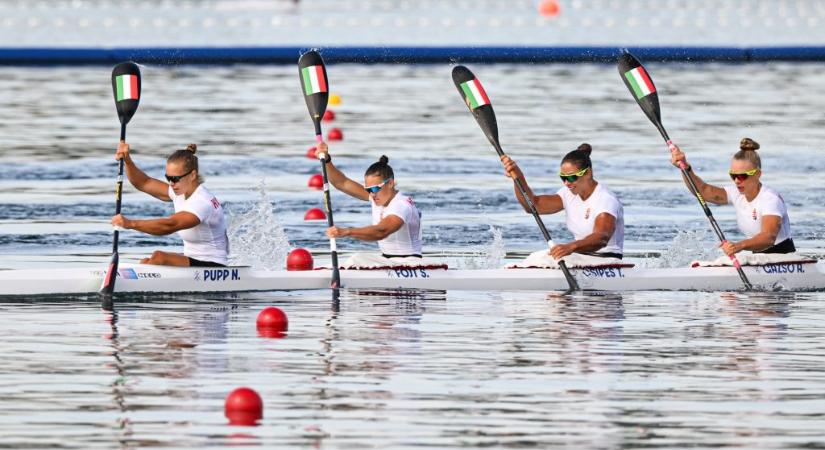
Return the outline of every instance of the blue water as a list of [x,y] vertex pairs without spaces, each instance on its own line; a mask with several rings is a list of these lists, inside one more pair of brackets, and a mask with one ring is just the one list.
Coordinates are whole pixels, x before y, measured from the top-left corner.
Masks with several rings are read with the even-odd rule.
[[[822,293],[769,294],[644,292],[623,295],[559,297],[551,293],[497,292],[422,292],[413,298],[348,292],[335,305],[326,291],[224,295],[120,298],[114,314],[101,311],[96,297],[0,302],[0,352],[6,356],[0,379],[0,446],[10,448],[204,447],[229,445],[332,448],[490,447],[813,448],[825,446],[822,432],[825,298]],[[330,144],[335,163],[354,178],[383,153],[389,156],[402,190],[412,195],[424,214],[424,250],[459,267],[514,258],[543,246],[533,219],[519,208],[495,154],[455,92],[447,66],[330,65],[331,88],[344,99],[334,110],[346,140]],[[314,138],[293,67],[230,66],[226,67],[143,67],[143,98],[127,133],[136,160],[151,176],[162,177],[165,154],[196,141],[207,184],[226,206],[230,222],[263,234],[255,264],[279,267],[284,263],[268,245],[282,238],[325,259],[324,223],[302,221],[306,209],[322,206],[320,192],[305,188],[319,162],[303,157]],[[594,175],[619,195],[625,206],[627,254],[639,264],[677,265],[717,251],[706,220],[680,180],[657,133],[630,98],[612,65],[479,65],[473,67],[494,102],[503,148],[521,163],[534,190],[551,193],[560,187],[555,175],[560,157],[585,140],[594,146]],[[109,68],[0,69],[0,268],[104,265],[111,250],[110,217],[114,209],[115,148],[119,130],[109,87]],[[664,124],[701,176],[714,183],[726,183],[728,159],[744,135],[761,142],[765,183],[779,190],[789,204],[794,240],[805,255],[823,254],[822,172],[821,65],[651,65],[661,97]],[[256,388],[265,400],[265,419],[258,428],[228,427],[221,411],[226,393],[243,384]],[[287,339],[261,339],[254,329],[255,314],[267,304],[282,307],[291,319]],[[122,261],[134,261],[158,248],[179,250],[177,238],[121,234]],[[127,187],[122,208],[127,217],[158,217],[172,209]],[[369,223],[369,207],[333,191],[336,222],[350,227]],[[731,208],[713,210],[729,237],[738,237]],[[556,242],[570,239],[560,216],[544,218]],[[370,244],[344,240],[338,243],[344,252],[375,248]]]

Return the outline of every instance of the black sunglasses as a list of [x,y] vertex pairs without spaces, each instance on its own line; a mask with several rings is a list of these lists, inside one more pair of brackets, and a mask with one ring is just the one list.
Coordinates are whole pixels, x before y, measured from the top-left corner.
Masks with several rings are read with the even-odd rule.
[[171,176],[165,173],[165,177],[169,183],[175,183],[180,182],[180,180],[188,175],[193,172],[194,168],[186,173],[181,175],[175,176]]

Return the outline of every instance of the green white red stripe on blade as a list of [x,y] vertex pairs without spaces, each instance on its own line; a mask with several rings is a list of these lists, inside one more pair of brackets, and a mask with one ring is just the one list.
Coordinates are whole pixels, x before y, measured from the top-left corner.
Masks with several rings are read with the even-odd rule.
[[310,95],[323,92],[327,92],[327,82],[324,73],[323,66],[319,65],[315,65],[301,69],[301,72],[304,85],[305,95]]
[[479,107],[490,103],[490,101],[480,82],[476,79],[473,79],[461,84],[460,86],[465,95],[468,106],[472,109],[475,109]]
[[139,100],[138,76],[134,75],[126,75],[120,75],[116,77],[116,84],[117,88],[116,97],[116,101],[129,100]]
[[640,66],[628,71],[624,75],[634,92],[637,99],[641,99],[657,91],[656,90],[648,75],[643,67]]

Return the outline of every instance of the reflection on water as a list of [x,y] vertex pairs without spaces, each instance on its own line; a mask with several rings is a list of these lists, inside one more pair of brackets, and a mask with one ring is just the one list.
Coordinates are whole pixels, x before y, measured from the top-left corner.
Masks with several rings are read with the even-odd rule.
[[[825,314],[825,296],[821,293],[641,293],[565,296],[537,293],[395,293],[342,291],[336,304],[327,291],[204,297],[127,298],[117,304],[115,312],[100,311],[93,300],[3,303],[0,307],[0,350],[6,357],[0,385],[0,447],[46,447],[56,435],[65,445],[95,448],[235,444],[272,446],[387,447],[518,447],[579,446],[583,448],[721,446],[741,446],[746,448],[815,447],[822,444],[821,423],[825,340],[820,324]],[[238,386],[254,387],[266,403],[262,425],[251,430],[228,427],[223,416],[223,400],[227,393]],[[259,336],[253,324],[258,311],[265,305],[277,305],[289,315],[290,327],[287,336],[276,340]]]

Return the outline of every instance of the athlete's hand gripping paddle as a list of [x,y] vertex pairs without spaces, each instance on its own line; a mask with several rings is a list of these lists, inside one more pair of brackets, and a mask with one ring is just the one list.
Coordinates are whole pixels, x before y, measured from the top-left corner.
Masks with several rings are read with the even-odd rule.
[[[468,68],[460,65],[453,68],[452,77],[456,88],[485,135],[493,146],[500,157],[504,155],[499,140],[496,117],[491,103],[483,87],[479,81]],[[515,183],[522,197],[527,204],[547,243],[552,246],[552,239],[523,185],[519,179],[514,179]],[[569,285],[569,291],[580,291],[578,284],[566,266],[564,259],[558,261],[559,265]]]
[[[298,62],[299,70],[299,77],[309,113],[314,125],[317,141],[322,143],[323,139],[321,128],[321,121],[327,107],[329,94],[328,89],[328,80],[325,66],[320,54],[313,49],[301,55]],[[329,228],[334,226],[333,214],[331,205],[330,190],[326,165],[328,161],[328,155],[322,151],[315,153],[321,163],[323,182],[324,204]],[[332,275],[331,288],[336,289],[341,287],[338,263],[337,247],[335,238],[330,238],[330,245],[333,275]]]
[[[630,91],[637,103],[649,119],[656,127],[665,141],[670,150],[673,145],[661,121],[661,116],[658,95],[654,84],[648,73],[639,61],[630,52],[625,52],[618,59],[618,71],[624,83]],[[713,216],[711,211],[692,178],[688,172],[684,162],[680,161],[680,167],[683,177],[687,180],[691,191],[697,199],[718,238],[724,243],[726,239],[723,232]],[[751,290],[752,286],[745,274],[740,263],[735,255],[729,255],[744,285],[746,290]]]
[[[141,90],[141,77],[139,67],[134,62],[123,62],[114,67],[111,77],[116,109],[121,126],[120,131],[120,141],[125,142],[126,126],[138,108]],[[105,299],[110,301],[114,290],[119,262],[118,244],[119,232],[116,228],[113,234],[113,247],[111,261],[105,275],[99,292]],[[121,158],[119,165],[116,187],[116,206],[115,215],[120,214],[121,208],[124,162]]]

